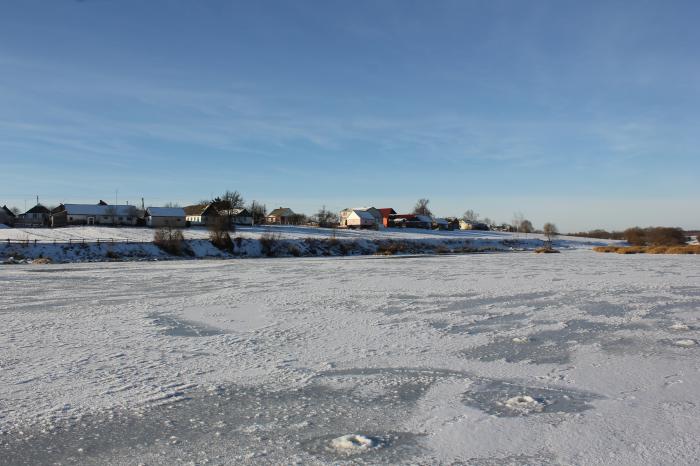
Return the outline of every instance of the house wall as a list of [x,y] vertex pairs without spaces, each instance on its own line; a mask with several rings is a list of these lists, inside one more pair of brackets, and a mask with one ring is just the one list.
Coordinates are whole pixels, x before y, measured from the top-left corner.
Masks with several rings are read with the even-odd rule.
[[146,219],[147,226],[155,228],[168,227],[184,227],[186,223],[185,217],[162,217],[148,216]]

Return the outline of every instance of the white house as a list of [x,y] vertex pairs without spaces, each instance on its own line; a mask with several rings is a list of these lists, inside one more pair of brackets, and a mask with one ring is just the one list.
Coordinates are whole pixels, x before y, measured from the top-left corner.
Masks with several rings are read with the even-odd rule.
[[145,217],[147,226],[156,228],[163,227],[178,227],[183,228],[186,224],[184,208],[148,207],[146,210],[146,215]]
[[363,207],[359,208],[349,208],[342,210],[339,214],[339,227],[349,227],[348,218],[355,212],[364,212],[368,213],[372,216],[374,220],[374,224],[378,226],[383,226],[383,217],[381,211],[373,207]]
[[208,204],[201,204],[186,206],[184,210],[186,217],[186,221],[193,225],[208,225],[220,220],[220,214],[212,202]]
[[369,212],[365,210],[353,210],[345,219],[345,226],[349,228],[375,228],[377,224],[375,217]]
[[64,204],[57,209],[51,216],[51,225],[54,227],[69,225],[122,225],[133,226],[137,224],[138,218],[138,212],[135,206],[131,205],[108,205],[100,204],[96,205],[88,204]]

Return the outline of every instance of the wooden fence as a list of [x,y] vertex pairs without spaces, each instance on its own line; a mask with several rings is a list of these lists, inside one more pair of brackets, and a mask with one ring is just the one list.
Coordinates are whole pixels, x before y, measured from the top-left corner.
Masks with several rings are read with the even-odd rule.
[[75,244],[89,244],[93,243],[98,244],[150,244],[154,241],[136,241],[127,239],[109,238],[74,239],[72,238],[58,240],[56,239],[52,240],[30,239],[9,239],[2,240],[2,242],[8,245],[15,244],[25,246],[34,245],[49,244],[56,245],[60,244],[64,245],[66,244],[70,245]]

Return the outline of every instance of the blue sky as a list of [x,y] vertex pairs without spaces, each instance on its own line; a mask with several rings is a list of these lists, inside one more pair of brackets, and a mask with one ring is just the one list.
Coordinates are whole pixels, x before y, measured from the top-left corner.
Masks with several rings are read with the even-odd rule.
[[156,205],[171,201],[186,204],[232,188],[273,208],[283,205],[311,215],[323,204],[335,210],[356,204],[410,210],[418,197],[428,197],[436,215],[459,215],[468,208],[499,221],[509,221],[520,211],[537,226],[552,220],[564,230],[664,224],[700,228],[700,156],[700,61],[698,57],[700,2],[627,1],[311,1],[277,2],[90,0],[21,1],[0,3],[0,203],[22,207],[38,194],[44,203],[109,201],[119,189],[119,199]]

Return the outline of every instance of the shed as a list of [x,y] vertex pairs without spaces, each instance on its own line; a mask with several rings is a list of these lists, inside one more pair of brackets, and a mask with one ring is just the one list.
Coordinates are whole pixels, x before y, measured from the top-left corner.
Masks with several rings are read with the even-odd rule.
[[184,209],[179,207],[148,207],[146,210],[146,226],[157,228],[162,227],[178,227],[183,228],[186,224],[186,217]]

